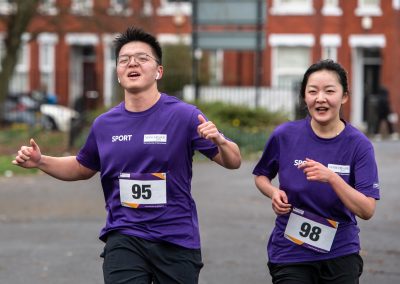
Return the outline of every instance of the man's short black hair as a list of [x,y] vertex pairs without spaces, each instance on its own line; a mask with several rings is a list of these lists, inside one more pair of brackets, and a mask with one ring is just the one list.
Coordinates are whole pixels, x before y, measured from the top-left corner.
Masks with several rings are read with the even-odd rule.
[[117,59],[120,51],[123,46],[127,43],[137,41],[145,43],[149,45],[152,49],[157,60],[160,65],[162,64],[162,50],[160,45],[156,38],[152,35],[139,28],[133,27],[129,27],[127,30],[117,36],[114,41],[115,53],[115,58]]

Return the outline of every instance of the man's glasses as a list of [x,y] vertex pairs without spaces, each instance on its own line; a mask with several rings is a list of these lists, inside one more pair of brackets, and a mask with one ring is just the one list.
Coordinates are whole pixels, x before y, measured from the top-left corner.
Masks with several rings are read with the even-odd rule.
[[124,55],[118,56],[117,61],[117,65],[120,66],[124,67],[128,65],[131,61],[132,57],[136,63],[141,64],[145,64],[151,60],[152,59],[157,62],[158,65],[159,63],[158,59],[155,58],[145,53],[136,53],[132,55]]

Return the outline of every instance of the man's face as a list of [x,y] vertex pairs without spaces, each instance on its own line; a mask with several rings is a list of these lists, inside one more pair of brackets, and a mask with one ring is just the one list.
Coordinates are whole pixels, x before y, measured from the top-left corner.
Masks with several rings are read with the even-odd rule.
[[121,86],[129,92],[134,93],[146,90],[148,89],[156,83],[157,73],[161,74],[157,76],[160,78],[162,74],[162,66],[158,64],[156,57],[153,53],[151,47],[147,44],[139,41],[135,41],[125,44],[121,49],[117,61],[117,75],[120,81]]

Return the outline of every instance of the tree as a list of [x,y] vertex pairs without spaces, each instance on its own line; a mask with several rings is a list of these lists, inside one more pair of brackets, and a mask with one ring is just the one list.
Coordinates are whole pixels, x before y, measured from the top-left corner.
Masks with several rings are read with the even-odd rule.
[[[22,40],[22,35],[27,29],[30,22],[36,13],[36,8],[39,0],[15,0],[14,2],[16,8],[14,12],[7,16],[2,17],[1,20],[6,26],[6,34],[4,42],[4,55],[1,60],[0,83],[0,106],[3,106],[4,101],[7,95],[10,81],[12,77],[18,60],[18,56]],[[0,107],[0,117],[3,117],[3,108]]]

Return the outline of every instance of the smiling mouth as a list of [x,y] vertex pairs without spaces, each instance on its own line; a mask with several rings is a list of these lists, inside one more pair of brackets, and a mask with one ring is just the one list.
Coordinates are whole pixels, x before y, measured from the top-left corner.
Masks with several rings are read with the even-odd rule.
[[326,112],[330,109],[329,108],[325,107],[318,107],[316,108],[315,108],[317,112]]

